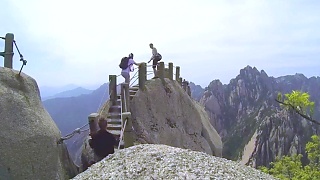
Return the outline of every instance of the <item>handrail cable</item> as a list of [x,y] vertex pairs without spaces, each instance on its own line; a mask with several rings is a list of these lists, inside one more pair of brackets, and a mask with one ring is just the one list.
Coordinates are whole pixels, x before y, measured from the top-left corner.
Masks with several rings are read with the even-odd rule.
[[88,122],[87,124],[86,124],[79,128],[77,128],[72,132],[71,133],[66,135],[66,136],[60,138],[57,143],[59,144],[63,142],[65,140],[72,138],[76,133],[80,134],[81,133],[89,130],[90,129],[80,130],[89,124]]

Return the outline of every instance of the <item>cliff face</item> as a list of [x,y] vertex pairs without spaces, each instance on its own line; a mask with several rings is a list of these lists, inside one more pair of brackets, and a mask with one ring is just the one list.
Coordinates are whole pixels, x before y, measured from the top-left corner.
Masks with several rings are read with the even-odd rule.
[[162,144],[204,152],[218,156],[221,156],[222,148],[222,143],[220,137],[209,121],[209,119],[201,105],[199,105],[189,96],[187,94],[176,81],[155,79],[148,81],[144,90],[139,90],[136,94],[131,103],[131,111],[133,119],[133,125],[138,143]]
[[268,166],[270,162],[274,160],[277,155],[285,155],[295,153],[300,153],[304,154],[305,143],[310,139],[311,134],[316,133],[318,127],[314,126],[293,113],[286,112],[280,108],[278,103],[274,100],[278,92],[287,93],[295,90],[308,91],[311,95],[311,100],[316,102],[317,109],[314,117],[319,117],[320,78],[307,78],[300,74],[292,76],[286,76],[278,78],[269,77],[263,70],[259,72],[257,69],[249,66],[241,70],[239,75],[228,84],[224,85],[218,80],[213,80],[205,90],[199,102],[204,105],[210,119],[211,123],[219,133],[224,143],[224,147],[223,156],[230,159],[241,160],[243,164],[249,164],[255,167],[262,165]]
[[57,142],[61,136],[60,132],[48,113],[44,108],[40,100],[39,90],[35,80],[28,76],[22,73],[18,77],[18,72],[7,68],[0,67],[0,119],[1,123],[0,130],[0,179],[67,179],[76,175],[77,171],[69,156],[66,148],[64,144],[57,145]]

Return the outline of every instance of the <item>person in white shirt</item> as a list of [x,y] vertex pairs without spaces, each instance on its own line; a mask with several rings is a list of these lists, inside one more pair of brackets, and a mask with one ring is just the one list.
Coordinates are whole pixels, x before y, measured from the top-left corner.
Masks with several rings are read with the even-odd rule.
[[125,83],[128,83],[129,85],[130,81],[130,72],[134,71],[132,69],[133,64],[138,66],[142,63],[136,63],[133,59],[133,55],[134,54],[130,53],[128,59],[128,65],[126,69],[122,69],[121,74],[124,78],[125,79]]
[[156,48],[154,47],[152,43],[150,43],[149,46],[152,50],[152,56],[148,62],[149,64],[153,59],[153,64],[152,68],[153,67],[154,75],[156,78],[156,68],[159,60],[160,61],[162,59],[162,55],[161,57],[160,53],[158,53]]

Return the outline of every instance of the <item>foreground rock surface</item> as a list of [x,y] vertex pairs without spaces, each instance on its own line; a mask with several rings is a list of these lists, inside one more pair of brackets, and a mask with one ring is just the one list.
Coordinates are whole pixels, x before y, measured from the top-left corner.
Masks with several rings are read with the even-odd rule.
[[225,179],[241,179],[248,180],[252,179],[269,180],[276,179],[271,176],[261,172],[253,168],[222,158],[209,155],[205,153],[167,146],[168,145],[161,145],[141,144],[115,152],[114,154],[108,156],[104,159],[88,168],[85,172],[77,175],[73,180],[96,179],[189,179]]
[[34,79],[22,73],[19,77],[18,72],[14,70],[0,67],[0,119],[1,123],[0,130],[0,179],[60,179],[67,179],[76,175],[77,170],[69,157],[67,150],[64,144],[57,145],[57,142],[61,135],[59,130],[47,111],[43,107],[40,99],[38,86]]

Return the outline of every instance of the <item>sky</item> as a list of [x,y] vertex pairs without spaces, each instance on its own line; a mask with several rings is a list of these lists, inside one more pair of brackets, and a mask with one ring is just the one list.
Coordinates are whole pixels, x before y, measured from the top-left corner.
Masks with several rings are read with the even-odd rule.
[[[119,75],[121,71],[119,65],[121,58],[133,52],[135,62],[147,62],[151,56],[151,50],[148,45],[152,42],[162,56],[165,63],[173,62],[174,66],[181,66],[181,76],[187,80],[205,87],[214,79],[219,79],[225,84],[238,75],[241,69],[249,65],[260,70],[265,70],[268,75],[276,77],[298,73],[302,73],[307,77],[320,76],[320,0],[314,0],[173,0],[134,0],[90,0],[0,0],[0,37],[8,33],[13,33],[19,49],[28,62],[22,71],[34,78],[40,87],[45,86],[55,87],[73,84],[88,88],[100,85],[108,81],[109,74]],[[21,65],[17,51],[14,57],[14,69],[19,70]],[[0,52],[4,47],[4,41],[0,40]],[[0,56],[0,66],[3,66],[3,58]],[[119,77],[118,82],[123,81],[123,77]]]

